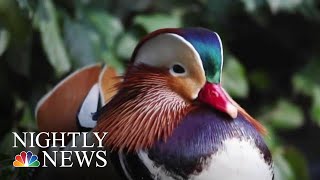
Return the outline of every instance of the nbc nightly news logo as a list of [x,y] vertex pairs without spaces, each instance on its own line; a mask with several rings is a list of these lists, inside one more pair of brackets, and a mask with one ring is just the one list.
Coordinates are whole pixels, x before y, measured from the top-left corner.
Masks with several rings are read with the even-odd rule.
[[30,151],[27,152],[27,153],[24,151],[23,150],[20,154],[15,156],[15,161],[13,162],[13,166],[16,167],[38,167],[40,166],[40,162],[38,160],[38,156],[36,155],[32,155],[34,154]]
[[[15,133],[17,132],[12,132],[14,137],[13,142],[13,148],[17,148],[21,146],[25,148],[30,148],[39,147],[42,154],[41,163],[37,155],[35,155],[30,151],[27,152],[23,151],[20,154],[16,155],[13,164],[14,167],[74,167],[105,167],[107,164],[107,152],[103,148],[103,141],[107,134],[107,132],[103,132],[103,134],[98,132],[42,132],[38,133],[32,132],[24,132],[21,134]],[[65,143],[68,141],[70,143]]]

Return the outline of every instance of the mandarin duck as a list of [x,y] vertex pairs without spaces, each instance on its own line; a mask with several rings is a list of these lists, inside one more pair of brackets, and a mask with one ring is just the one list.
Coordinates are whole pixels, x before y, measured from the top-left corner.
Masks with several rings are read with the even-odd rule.
[[[111,68],[103,68],[99,65],[85,68],[71,75],[40,101],[36,112],[39,129],[43,131],[80,131],[91,130],[97,132],[109,132],[104,140],[104,146],[111,151],[110,160],[122,179],[135,180],[218,180],[222,179],[229,180],[270,180],[274,178],[272,156],[262,137],[266,132],[265,128],[234,101],[223,88],[221,84],[221,78],[223,63],[223,50],[221,40],[218,34],[203,28],[168,28],[154,31],[142,39],[135,49],[131,58],[131,62],[121,80],[114,78],[116,74]],[[64,106],[58,105],[57,99],[69,99]],[[65,113],[49,112],[54,107]]]

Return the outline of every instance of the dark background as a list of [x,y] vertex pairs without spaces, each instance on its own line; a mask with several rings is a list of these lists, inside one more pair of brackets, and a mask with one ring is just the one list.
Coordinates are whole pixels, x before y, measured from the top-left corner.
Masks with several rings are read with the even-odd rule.
[[265,138],[273,154],[277,180],[291,180],[320,179],[320,73],[320,3],[315,0],[189,0],[182,1],[174,0],[135,0],[29,0],[0,0],[0,179],[23,178],[28,177],[29,171],[24,169],[14,169],[12,165],[13,157],[23,149],[12,149],[12,131],[38,131],[33,113],[37,101],[58,82],[74,70],[89,64],[104,62],[122,73],[134,47],[142,36],[159,28],[201,26],[219,32],[224,46],[224,62],[223,85],[238,102],[268,127],[269,135]]

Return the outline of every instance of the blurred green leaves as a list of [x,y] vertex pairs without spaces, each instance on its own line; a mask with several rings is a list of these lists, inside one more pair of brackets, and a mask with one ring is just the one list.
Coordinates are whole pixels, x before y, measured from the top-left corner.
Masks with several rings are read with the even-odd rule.
[[103,61],[114,67],[119,70],[122,70],[123,67],[120,61],[117,56],[115,48],[116,41],[123,32],[123,26],[119,19],[103,11],[94,11],[90,10],[86,12],[88,22],[94,29],[97,34],[98,35],[96,40],[97,44],[95,44],[96,50],[98,54],[98,59]]
[[303,158],[303,154],[296,149],[296,148],[292,147],[282,148],[284,147],[279,147],[273,151],[273,156],[275,172],[275,180],[306,180],[310,178],[309,176],[308,167],[306,160]]
[[[86,65],[91,64],[97,61],[98,57],[97,52],[94,50],[98,49],[100,44],[98,34],[91,29],[87,26],[71,19],[67,17],[66,18],[64,22],[64,34],[66,46],[70,54],[70,56],[73,60],[73,63],[74,67],[82,67]],[[78,37],[79,38],[74,38],[74,37]]]
[[119,62],[119,60],[115,50],[116,46],[116,41],[123,32],[123,27],[121,23],[118,19],[104,11],[98,10],[99,11],[88,10],[84,8],[79,9],[81,16],[77,18],[72,19],[65,14],[64,27],[64,35],[67,48],[69,53],[72,58],[73,66],[77,68],[81,67],[98,62],[105,62],[114,67],[121,70],[122,66]]
[[43,1],[39,1],[37,9],[35,15],[34,20],[34,24],[40,32],[41,36],[41,41],[50,63],[54,68],[58,76],[61,76],[70,70],[71,66],[70,61],[68,56],[61,36],[57,18],[56,10],[51,0],[45,0]]
[[311,110],[311,116],[318,125],[319,127],[320,125],[320,87],[317,87],[313,89],[313,100]]
[[313,57],[299,72],[294,75],[292,81],[295,92],[298,93],[305,95],[311,98],[311,107],[309,112],[311,117],[314,121],[316,123],[320,126],[320,78],[319,80],[318,75],[320,72],[320,64],[319,59]]
[[22,117],[21,121],[19,123],[19,127],[23,127],[22,128],[27,130],[28,131],[36,131],[38,129],[37,126],[35,119],[33,117],[33,110],[32,112],[29,106],[26,106],[23,110]]
[[9,43],[10,36],[8,31],[0,26],[0,57],[3,54],[7,47]]
[[149,15],[139,15],[135,17],[134,22],[135,24],[140,25],[148,32],[151,32],[158,29],[162,28],[166,28],[170,27],[173,28],[182,27],[180,12],[174,12],[176,13],[168,14],[159,14],[157,13]]
[[300,108],[291,102],[288,101],[283,99],[279,99],[274,106],[267,111],[269,113],[267,113],[260,119],[264,119],[270,123],[271,123],[274,128],[281,129],[293,129],[298,128],[302,126],[304,121],[303,113]]
[[225,58],[223,70],[222,79],[223,86],[231,96],[233,96],[241,98],[247,97],[248,93],[248,84],[246,76],[244,67],[240,64],[238,60],[236,60],[234,56],[229,55],[225,57]]
[[[315,1],[313,0],[264,0],[240,0],[244,3],[245,8],[248,12],[252,13],[260,8],[264,6],[267,6],[273,14],[279,13],[281,11],[292,13],[293,12],[299,11],[304,15],[310,14],[317,15],[317,11],[314,7],[315,5]],[[309,10],[309,12],[305,11]]]
[[305,180],[310,178],[309,175],[307,162],[302,153],[295,148],[293,147],[288,147],[283,151],[285,151],[284,154],[285,159],[287,160],[291,167],[294,175],[294,178],[291,179],[294,179]]
[[267,0],[269,6],[272,12],[275,13],[281,10],[289,11],[293,11],[297,7],[304,1],[302,0]]
[[129,33],[125,33],[121,36],[117,45],[117,52],[116,52],[120,58],[126,59],[126,60],[130,59],[131,56],[133,52],[135,47],[138,43],[138,40],[132,33],[128,32]]
[[282,149],[280,149],[278,150],[273,152],[274,170],[275,176],[275,180],[290,180],[294,179],[294,174],[292,169],[291,169],[289,164],[283,156],[282,153]]
[[114,43],[117,37],[123,32],[123,28],[122,24],[119,19],[103,11],[88,11],[87,14],[90,21],[94,28],[102,35],[103,39],[108,46],[112,46]]

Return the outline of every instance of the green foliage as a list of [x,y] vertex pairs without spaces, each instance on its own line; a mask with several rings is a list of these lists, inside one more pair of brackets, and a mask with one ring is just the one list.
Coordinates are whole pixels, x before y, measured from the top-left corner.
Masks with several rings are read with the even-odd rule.
[[296,149],[292,147],[289,147],[285,149],[284,156],[290,165],[291,170],[292,169],[294,176],[295,177],[291,179],[308,179],[310,178],[308,173],[307,164],[306,160],[303,158],[303,154],[299,151]]
[[139,15],[135,17],[134,22],[135,24],[140,25],[149,32],[162,28],[166,28],[170,27],[174,28],[181,27],[182,25],[181,18],[179,15],[179,13],[176,13],[168,15],[166,14],[161,14],[143,15]]
[[311,111],[310,111],[312,119],[320,126],[320,87],[316,87],[318,88],[314,88],[313,93],[313,95],[312,93],[314,99],[313,100],[312,104]]
[[[320,46],[320,18],[319,3],[314,0],[246,0],[234,1],[228,0],[168,1],[140,0],[136,1],[122,0],[117,1],[105,0],[67,1],[55,0],[0,0],[0,100],[0,121],[3,125],[0,128],[0,179],[13,179],[18,176],[23,177],[28,173],[13,169],[11,165],[13,156],[22,149],[12,149],[12,131],[20,132],[30,130],[38,130],[33,113],[36,103],[42,95],[69,73],[86,65],[103,62],[122,72],[139,40],[147,33],[160,28],[171,27],[201,26],[218,32],[222,38],[224,49],[224,69],[222,79],[224,88],[253,115],[262,121],[269,131],[265,139],[272,152],[275,163],[276,180],[306,180],[311,178],[309,174],[309,165],[320,159],[314,155],[320,152],[303,154],[300,150],[310,151],[319,149],[319,143],[314,143],[309,147],[302,147],[308,140],[306,127],[310,126],[318,131],[320,126],[320,55],[318,51]],[[300,132],[305,139],[301,140],[292,135]],[[282,61],[287,66],[280,66]],[[37,152],[37,148],[31,151]]]
[[279,179],[290,180],[295,179],[294,177],[294,173],[292,169],[291,169],[289,164],[283,156],[282,153],[281,149],[274,151],[273,154],[274,165],[275,173],[275,179]]
[[264,115],[264,116],[260,118],[270,122],[274,128],[281,129],[295,129],[301,127],[303,123],[303,114],[300,108],[294,104],[288,101],[281,99],[274,105],[274,106],[267,111],[268,113]]
[[292,147],[285,148],[281,147],[279,147],[273,152],[273,156],[275,169],[275,179],[295,180],[296,179],[308,179],[310,178],[308,173],[307,164],[306,160],[303,158],[303,154],[296,149]]
[[128,32],[123,34],[122,34],[117,45],[116,52],[120,58],[125,59],[130,59],[131,55],[134,50],[134,49],[138,42],[138,40],[132,33]]
[[[94,31],[85,25],[66,17],[66,19],[64,23],[64,34],[66,45],[67,48],[73,60],[73,65],[76,67],[81,67],[86,65],[92,63],[96,62],[97,58],[97,53],[95,53],[95,47],[98,48],[100,44],[99,43],[98,36],[95,31]],[[80,37],[78,38],[74,38],[74,36]]]
[[223,86],[231,96],[238,97],[240,98],[247,97],[248,93],[248,82],[246,77],[244,68],[235,57],[228,55],[230,56],[226,56],[224,62],[224,66],[222,76],[222,80]]
[[0,28],[0,57],[6,49],[8,45],[10,36],[8,31],[6,29]]
[[37,8],[34,19],[34,24],[36,28],[40,31],[42,45],[48,57],[49,61],[56,71],[57,75],[60,76],[69,71],[71,67],[69,58],[65,49],[62,38],[61,38],[59,26],[58,26],[56,10],[54,6],[50,0],[40,1]]
[[311,97],[312,101],[312,104],[309,112],[311,117],[313,121],[319,125],[320,125],[320,80],[317,76],[318,73],[319,75],[320,69],[320,63],[318,58],[314,57],[313,57],[308,64],[305,65],[299,72],[294,75],[292,82],[296,93],[300,93],[305,95]]

